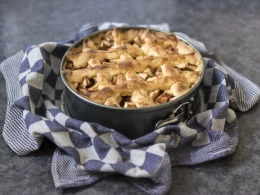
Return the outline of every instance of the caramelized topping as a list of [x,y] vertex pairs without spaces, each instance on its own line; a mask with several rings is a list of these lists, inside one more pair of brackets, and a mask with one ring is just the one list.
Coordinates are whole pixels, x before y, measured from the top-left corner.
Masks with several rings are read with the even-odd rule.
[[200,54],[189,45],[179,39],[173,34],[161,32],[157,32],[149,29],[145,30],[135,30],[133,29],[124,31],[115,28],[91,39],[86,37],[80,46],[71,49],[67,54],[62,73],[71,88],[87,99],[99,103],[110,106],[129,108],[136,108],[156,105],[170,101],[188,92],[196,83],[200,77],[202,69],[202,63]]

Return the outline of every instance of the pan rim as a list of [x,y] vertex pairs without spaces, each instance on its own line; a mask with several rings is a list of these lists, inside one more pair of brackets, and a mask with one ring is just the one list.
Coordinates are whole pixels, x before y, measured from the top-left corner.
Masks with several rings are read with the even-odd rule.
[[200,78],[194,86],[186,93],[179,97],[174,100],[164,103],[157,105],[139,108],[129,108],[117,107],[109,106],[97,103],[89,100],[80,95],[73,90],[68,84],[62,73],[63,65],[66,58],[66,53],[72,49],[72,48],[77,46],[81,44],[83,40],[87,37],[91,38],[97,36],[98,34],[106,32],[113,29],[114,28],[110,28],[94,32],[84,37],[72,44],[64,54],[60,64],[60,76],[66,88],[78,98],[82,101],[94,107],[111,110],[111,111],[130,112],[144,112],[163,109],[163,108],[171,106],[176,104],[182,102],[182,100],[186,100],[188,96],[189,97],[192,96],[193,92],[199,87],[203,79],[205,72],[205,64],[203,58],[201,54],[190,42],[176,34],[172,32],[165,31],[153,28],[148,27],[132,26],[127,26],[123,27],[117,27],[117,28],[122,30],[139,29],[150,29],[155,31],[169,33],[173,34],[179,39],[183,41],[190,46],[196,51],[200,54],[200,59],[202,63],[202,70]]

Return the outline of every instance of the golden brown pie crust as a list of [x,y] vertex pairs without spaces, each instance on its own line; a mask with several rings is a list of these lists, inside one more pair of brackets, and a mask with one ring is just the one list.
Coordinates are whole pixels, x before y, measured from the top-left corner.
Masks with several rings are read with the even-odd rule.
[[71,49],[66,55],[66,59],[63,65],[63,69],[62,73],[68,84],[72,89],[85,98],[91,101],[110,106],[130,108],[137,108],[161,104],[172,100],[188,92],[198,81],[202,72],[202,66],[201,55],[189,45],[175,36],[174,34],[162,32],[158,32],[150,29],[133,29],[124,31],[120,29],[115,28],[92,38],[85,38],[80,45]]

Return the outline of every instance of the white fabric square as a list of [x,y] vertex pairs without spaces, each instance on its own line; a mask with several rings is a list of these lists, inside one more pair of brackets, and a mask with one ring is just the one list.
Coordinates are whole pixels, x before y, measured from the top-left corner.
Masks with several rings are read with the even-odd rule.
[[210,143],[210,139],[207,131],[205,129],[205,131],[198,133],[197,136],[196,141],[195,139],[192,143],[192,146],[202,146]]
[[227,102],[225,101],[223,102],[216,102],[215,104],[215,108],[220,108],[224,106]]
[[103,23],[103,24],[99,26],[99,30],[107,29],[110,25],[110,23]]
[[52,121],[54,120],[54,117],[47,109],[46,114],[46,118]]
[[179,124],[180,132],[181,136],[182,136],[186,137],[195,135],[197,132],[197,131],[188,127],[187,127],[185,123],[179,123],[178,126]]
[[173,148],[175,148],[179,145],[181,138],[177,133],[174,133],[174,141]]
[[159,156],[163,157],[165,154],[166,144],[160,143],[162,144],[155,144],[149,147],[146,151],[147,152],[154,154],[158,156]]
[[59,112],[61,113],[59,113],[55,116],[55,120],[60,124],[63,126],[66,126],[66,120],[70,118],[71,117],[69,117],[63,113]]
[[60,66],[61,60],[58,58],[52,55],[50,55],[51,65],[54,72],[58,75],[60,71]]
[[224,78],[221,83],[222,85],[226,85],[226,80]]
[[229,108],[228,108],[226,117],[226,121],[229,123],[231,123],[235,120],[236,116],[235,112],[231,109]]
[[133,142],[132,142],[128,145],[123,147],[125,148],[132,149],[140,147],[139,146],[137,143]]
[[49,64],[48,66],[46,62],[45,64],[44,69],[44,79],[46,79],[49,75],[51,71],[51,68]]
[[42,137],[41,133],[42,134],[45,133],[50,132],[49,128],[46,124],[44,120],[37,122],[30,125],[28,131],[29,129],[29,133],[34,137]]
[[103,134],[98,137],[100,138],[106,143],[112,147],[115,148],[119,147],[118,146],[118,145],[114,140],[112,136],[111,132],[110,132]]
[[156,140],[155,143],[168,143],[170,141],[171,137],[171,135],[165,135],[159,134],[159,135]]
[[43,88],[43,85],[44,75],[40,73],[35,72],[31,72],[27,75],[26,79],[26,83],[31,85],[32,86],[36,88],[41,89]]
[[22,92],[24,96],[29,96],[29,89],[27,84],[26,84],[22,86]]
[[130,157],[129,162],[130,162],[136,165],[137,166],[142,166],[145,160],[145,155],[146,157],[145,153],[147,152],[140,150],[136,150],[132,149],[134,150],[130,150],[131,159]]
[[205,74],[203,81],[204,86],[212,86],[212,77],[214,69],[215,68],[209,68],[211,69],[206,69]]
[[28,75],[31,71],[29,68],[28,70],[24,71],[24,72],[19,74],[19,79],[20,81],[23,77]]
[[48,96],[51,100],[55,100],[55,91],[48,83],[44,82],[43,88],[43,92],[41,93],[48,95]]
[[52,135],[55,142],[58,147],[75,147],[71,141],[70,137],[68,132],[51,132]]
[[128,176],[135,177],[133,178],[145,177],[149,176],[149,173],[147,171],[143,170],[142,171],[139,167],[135,167],[131,169],[126,172],[125,175]]
[[212,119],[212,124],[211,129],[214,130],[219,131],[223,131],[224,130],[225,120],[226,119]]
[[58,107],[54,105],[53,105],[51,101],[50,100],[46,100],[45,103],[46,108],[49,109],[55,109]]
[[37,61],[41,60],[43,59],[40,49],[40,47],[36,47],[32,49],[28,54],[28,58],[27,58],[29,62],[30,67],[33,67]]
[[57,43],[55,42],[46,42],[39,45],[39,46],[44,48],[44,49],[50,53],[56,48]]
[[84,122],[80,127],[81,130],[87,134],[92,138],[93,138],[98,135],[96,133],[91,126],[86,122]]
[[87,161],[90,160],[100,160],[100,159],[97,154],[93,145],[90,146],[86,148],[78,149],[76,150],[79,152],[80,158],[80,163],[83,164]]
[[115,149],[111,147],[104,159],[102,159],[102,162],[109,163],[111,164],[114,163],[122,162],[122,159],[120,155]]
[[213,111],[210,110],[206,111],[202,113],[197,114],[196,117],[197,122],[204,127],[206,127],[209,121],[212,117],[212,112]]
[[55,105],[59,108],[61,108],[61,100],[55,100]]
[[115,170],[108,164],[105,164],[101,167],[100,171],[103,172],[111,172]]
[[55,88],[56,90],[60,90],[64,89],[64,84],[61,78],[62,77],[57,77],[56,84],[55,83]]
[[220,85],[213,85],[211,88],[211,94],[210,92],[209,102],[207,103],[215,103],[217,100],[218,93]]

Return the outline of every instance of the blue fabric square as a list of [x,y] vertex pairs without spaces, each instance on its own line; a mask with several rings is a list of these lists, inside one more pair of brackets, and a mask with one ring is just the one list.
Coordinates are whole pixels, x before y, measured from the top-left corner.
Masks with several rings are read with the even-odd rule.
[[41,97],[42,90],[41,89],[35,88],[35,87],[28,84],[30,98],[32,102],[33,102],[36,106],[38,102]]
[[212,85],[217,85],[221,83],[222,83],[222,82],[225,78],[224,79],[224,74],[219,69],[215,68],[213,72],[212,79]]
[[28,70],[30,70],[30,66],[29,63],[28,58],[25,58],[21,64],[20,68],[19,73],[22,73]]
[[226,85],[221,84],[219,88],[218,94],[217,97],[217,102],[227,102],[228,101],[228,97]]
[[62,111],[60,109],[52,108],[50,109],[47,110],[52,114],[53,118],[54,117]]
[[51,71],[47,77],[46,76],[45,82],[49,84],[54,90],[55,88],[57,79],[57,75],[52,68]]
[[75,130],[80,130],[81,125],[85,122],[71,118],[68,118],[66,121],[65,126],[69,127],[70,128],[77,129]]
[[67,132],[68,130],[67,128],[54,121],[45,120],[46,125],[48,126],[50,131],[53,132]]
[[28,112],[25,117],[24,120],[25,120],[25,124],[27,128],[28,129],[30,125],[34,124],[35,123],[39,122],[43,120],[42,117],[39,116],[31,113],[32,112]]
[[151,144],[154,143],[157,138],[159,134],[155,132],[151,132],[153,133],[150,133],[145,136],[143,136],[135,140],[135,144],[136,143],[141,146],[146,146]]
[[76,149],[73,147],[61,147],[61,149],[71,156],[75,161],[77,164],[80,164],[80,156],[77,150],[78,149]]
[[87,161],[84,165],[84,167],[86,170],[97,171],[97,172],[100,171],[100,170],[105,163],[102,162],[97,160],[91,160]]
[[161,162],[162,158],[162,157],[156,155],[148,152],[146,152],[145,156],[145,160],[143,164],[143,166],[139,167],[145,170],[149,173],[153,173],[155,170],[155,168],[156,170]]
[[218,108],[212,109],[212,117],[216,119],[225,119],[226,117],[228,106],[229,106],[227,102],[225,105]]
[[92,145],[92,143],[91,139],[88,135],[84,133],[74,132],[69,132],[69,134],[71,141],[76,148],[81,149],[86,148]]
[[16,100],[14,104],[19,107],[25,110],[31,111],[30,102],[30,100],[28,96],[25,96],[21,98],[17,100]]
[[124,163],[111,164],[111,167],[116,171],[123,174],[125,173],[132,168],[133,168],[136,166],[131,163],[127,162],[122,162]]
[[32,68],[31,66],[31,72],[36,72],[42,74],[44,74],[44,63],[42,59],[40,60],[38,60],[33,66]]
[[52,55],[58,58],[58,59],[62,59],[62,58],[67,50],[68,50],[69,47],[65,45],[58,43],[57,43],[56,47],[54,49],[51,53],[51,55]]
[[55,100],[60,100],[61,98],[62,92],[63,94],[63,89],[61,90],[56,89],[55,92]]
[[51,65],[50,54],[44,47],[40,47],[41,54],[43,58],[43,60],[45,60],[47,64],[47,65]]
[[93,143],[95,150],[97,153],[97,154],[101,160],[105,158],[111,147],[112,146],[110,146],[101,139],[99,137],[95,137],[93,141]]

